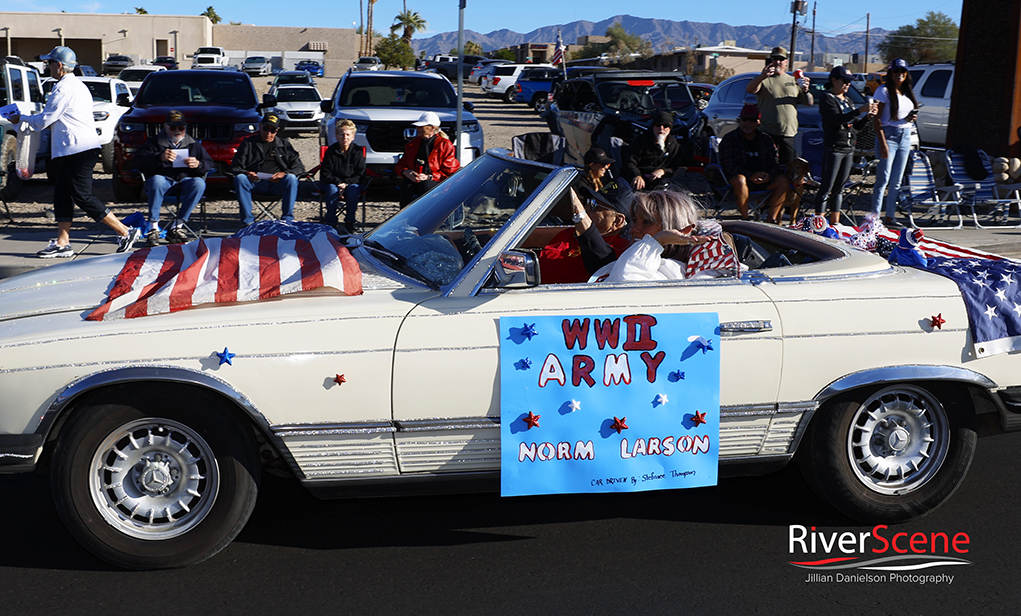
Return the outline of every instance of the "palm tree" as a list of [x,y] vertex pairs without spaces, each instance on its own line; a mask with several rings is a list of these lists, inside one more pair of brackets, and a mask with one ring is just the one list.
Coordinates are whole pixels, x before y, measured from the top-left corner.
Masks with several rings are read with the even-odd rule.
[[148,14],[148,11],[143,7],[135,7],[135,13],[138,14]]
[[221,19],[215,10],[213,6],[209,6],[200,16],[206,16],[214,24],[220,23]]
[[374,5],[377,0],[368,0],[367,13],[367,25],[366,34],[367,38],[366,51],[366,55],[372,55],[373,51],[373,9]]
[[403,28],[402,38],[410,45],[414,32],[425,31],[428,25],[418,12],[408,11],[406,10],[395,17],[394,22],[390,29],[391,33],[395,33],[399,29]]

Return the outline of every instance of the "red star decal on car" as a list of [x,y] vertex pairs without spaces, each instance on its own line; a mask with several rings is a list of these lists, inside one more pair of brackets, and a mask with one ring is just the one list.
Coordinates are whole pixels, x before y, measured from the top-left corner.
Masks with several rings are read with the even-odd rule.
[[946,321],[942,317],[942,313],[938,313],[940,314],[930,317],[931,322],[931,326],[936,329],[940,329],[941,331],[941,327]]
[[702,424],[706,424],[707,422],[705,417],[707,413],[695,410],[692,416],[692,421],[696,428],[697,427]]
[[621,418],[614,417],[613,425],[611,425],[611,429],[615,430],[619,435],[624,429],[628,429],[628,426],[626,424],[626,416]]
[[335,378],[332,380],[339,385],[341,385],[346,382],[346,380],[345,375],[341,374],[336,374]]
[[529,411],[528,416],[524,417],[523,420],[527,425],[529,430],[535,427],[539,427],[539,420],[542,415],[536,415]]

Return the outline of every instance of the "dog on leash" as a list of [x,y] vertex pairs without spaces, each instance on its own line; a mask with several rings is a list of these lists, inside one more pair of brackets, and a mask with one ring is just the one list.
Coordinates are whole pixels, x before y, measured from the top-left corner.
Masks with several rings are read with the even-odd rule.
[[809,177],[809,173],[810,169],[808,161],[802,158],[795,158],[786,164],[785,168],[785,172],[790,182],[791,189],[788,193],[778,217],[778,223],[782,223],[783,212],[785,209],[792,224],[796,221],[800,208],[801,201],[805,186],[805,182]]

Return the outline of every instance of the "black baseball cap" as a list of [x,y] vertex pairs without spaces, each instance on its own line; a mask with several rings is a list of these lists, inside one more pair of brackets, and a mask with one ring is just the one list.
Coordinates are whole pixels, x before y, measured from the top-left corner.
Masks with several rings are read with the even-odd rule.
[[610,157],[606,153],[602,148],[593,147],[584,154],[584,162],[586,165],[595,163],[602,165],[611,164],[616,161]]
[[271,126],[279,129],[281,125],[280,120],[277,114],[273,113],[268,113],[261,119],[261,125],[266,126]]
[[170,110],[166,116],[165,123],[170,126],[186,126],[186,121],[185,117],[183,113],[177,110]]
[[674,123],[673,115],[669,112],[665,111],[659,111],[652,116],[652,120],[649,126],[663,126],[672,127]]

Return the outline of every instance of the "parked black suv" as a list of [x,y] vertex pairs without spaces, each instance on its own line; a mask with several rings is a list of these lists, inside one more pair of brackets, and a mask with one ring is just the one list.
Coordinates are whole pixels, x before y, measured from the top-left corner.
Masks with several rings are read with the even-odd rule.
[[641,71],[612,71],[596,73],[566,80],[557,85],[546,116],[553,133],[564,136],[566,143],[565,163],[581,165],[586,151],[595,144],[610,152],[612,138],[617,137],[627,144],[648,128],[653,114],[665,110],[673,113],[675,120],[671,135],[679,141],[686,160],[691,159],[700,122],[700,114],[683,76],[678,73],[657,73]]
[[141,178],[133,171],[134,152],[150,137],[162,130],[167,113],[175,108],[186,115],[188,134],[200,141],[216,164],[218,169],[208,179],[210,185],[226,185],[228,181],[225,172],[242,140],[259,130],[262,109],[276,106],[275,98],[267,94],[260,105],[253,82],[245,73],[231,71],[178,70],[153,72],[142,84],[132,105],[124,96],[118,100],[118,104],[133,107],[119,120],[115,142],[115,167],[113,175],[114,199],[120,203],[138,200],[142,186]]

